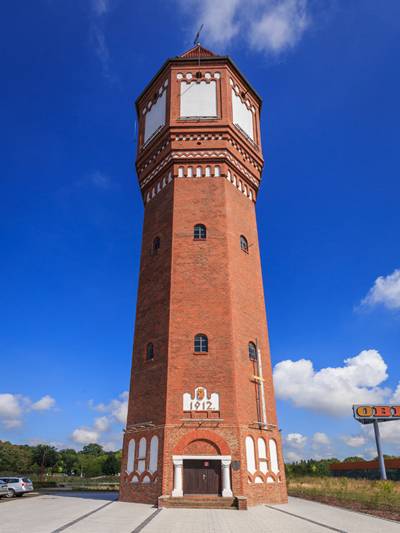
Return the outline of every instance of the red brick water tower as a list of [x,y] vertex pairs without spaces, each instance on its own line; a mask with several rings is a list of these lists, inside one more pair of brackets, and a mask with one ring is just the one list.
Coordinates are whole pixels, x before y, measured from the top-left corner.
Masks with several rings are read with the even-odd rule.
[[136,101],[139,126],[136,168],[145,209],[131,380],[127,424],[124,436],[120,497],[124,501],[158,503],[162,505],[184,505],[197,497],[206,505],[240,505],[287,501],[280,433],[277,424],[255,210],[263,163],[260,134],[260,98],[229,57],[217,55],[198,45],[182,55],[166,61]]

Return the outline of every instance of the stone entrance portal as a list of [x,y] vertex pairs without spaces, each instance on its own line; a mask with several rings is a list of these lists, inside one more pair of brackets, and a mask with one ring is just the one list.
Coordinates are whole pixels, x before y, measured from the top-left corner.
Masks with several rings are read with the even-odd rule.
[[189,494],[202,494],[221,495],[221,462],[217,460],[187,460],[183,459],[183,491],[184,495]]
[[172,497],[182,497],[186,494],[210,494],[221,495],[224,497],[232,497],[230,469],[231,461],[231,456],[173,456],[174,472],[174,487],[172,493]]

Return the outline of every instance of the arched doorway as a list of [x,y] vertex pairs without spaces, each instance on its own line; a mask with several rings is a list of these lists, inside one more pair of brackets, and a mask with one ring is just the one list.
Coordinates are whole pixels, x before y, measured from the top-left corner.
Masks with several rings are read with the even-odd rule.
[[186,494],[199,494],[218,495],[226,497],[232,497],[230,474],[231,455],[227,443],[218,435],[213,432],[204,430],[194,430],[181,439],[175,448],[173,457],[174,471],[174,488],[172,492],[172,496],[180,497]]

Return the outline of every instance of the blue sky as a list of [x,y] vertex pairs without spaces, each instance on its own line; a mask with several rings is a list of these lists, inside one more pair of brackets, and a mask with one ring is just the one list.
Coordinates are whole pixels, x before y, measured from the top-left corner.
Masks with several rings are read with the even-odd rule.
[[[0,293],[1,297],[0,344],[1,368],[0,405],[0,438],[19,443],[44,441],[77,448],[94,439],[112,449],[120,446],[129,380],[143,209],[134,171],[135,143],[135,98],[165,59],[189,49],[200,22],[206,24],[201,43],[218,52],[230,54],[263,98],[262,128],[265,168],[257,208],[279,419],[288,460],[312,456],[375,455],[371,435],[352,420],[351,403],[362,401],[400,401],[400,310],[399,183],[400,5],[397,0],[313,1],[309,0],[189,1],[77,0],[42,0],[4,5],[1,22],[2,80],[0,91],[2,164]],[[400,454],[400,423],[384,424],[384,452]]]

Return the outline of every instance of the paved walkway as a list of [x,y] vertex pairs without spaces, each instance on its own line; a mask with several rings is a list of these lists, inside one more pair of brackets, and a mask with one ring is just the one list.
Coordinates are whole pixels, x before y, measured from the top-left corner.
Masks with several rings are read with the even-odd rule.
[[316,532],[327,533],[331,531],[353,533],[400,533],[400,524],[342,509],[295,498],[290,498],[289,504],[281,505],[255,507],[246,512],[230,510],[168,509],[158,510],[149,505],[124,503],[116,501],[117,493],[82,493],[64,492],[0,501],[0,533],[7,533],[99,533],[189,533],[312,533]]

